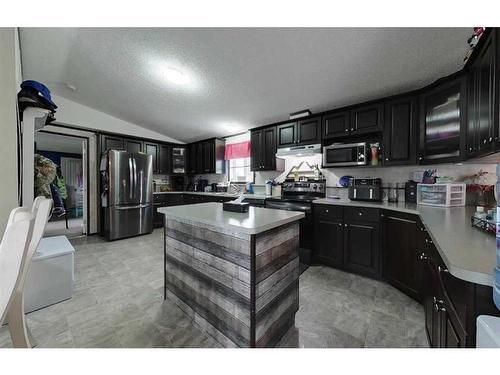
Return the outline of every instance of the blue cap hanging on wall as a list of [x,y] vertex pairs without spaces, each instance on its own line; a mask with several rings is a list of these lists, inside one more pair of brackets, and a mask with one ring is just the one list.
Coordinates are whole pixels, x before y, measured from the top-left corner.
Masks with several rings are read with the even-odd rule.
[[37,81],[33,80],[26,80],[22,82],[21,87],[24,90],[28,90],[33,92],[37,94],[42,102],[55,109],[58,107],[52,100],[50,91],[47,86]]

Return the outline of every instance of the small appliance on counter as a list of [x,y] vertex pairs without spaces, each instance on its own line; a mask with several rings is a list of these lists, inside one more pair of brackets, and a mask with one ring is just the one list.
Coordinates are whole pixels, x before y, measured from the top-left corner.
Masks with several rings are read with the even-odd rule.
[[408,203],[417,203],[417,182],[413,181],[410,180],[405,183],[405,201]]
[[202,192],[204,192],[206,187],[209,185],[209,184],[207,179],[198,179],[195,183],[195,191]]
[[380,178],[353,178],[349,180],[348,197],[350,200],[371,201],[381,201],[383,196],[382,191],[382,182]]

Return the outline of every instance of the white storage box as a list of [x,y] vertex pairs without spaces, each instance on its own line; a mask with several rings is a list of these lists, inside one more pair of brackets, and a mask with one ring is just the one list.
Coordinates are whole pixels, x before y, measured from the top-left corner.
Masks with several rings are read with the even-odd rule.
[[24,304],[26,313],[72,298],[74,275],[74,249],[68,240],[65,236],[42,238],[32,261],[27,277],[24,293]]
[[417,184],[417,204],[447,207],[458,206],[465,206],[466,196],[466,187],[465,183],[450,183],[448,184]]

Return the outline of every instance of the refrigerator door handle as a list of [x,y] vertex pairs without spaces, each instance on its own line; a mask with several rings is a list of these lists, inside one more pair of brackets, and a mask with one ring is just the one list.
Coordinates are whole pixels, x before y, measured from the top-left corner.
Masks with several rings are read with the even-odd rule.
[[149,206],[149,204],[139,204],[141,205],[129,206],[115,206],[114,208],[118,210],[127,210],[134,209],[145,208]]
[[137,166],[135,156],[133,160],[134,172],[134,198],[136,198],[136,190],[138,186],[137,185]]
[[133,173],[133,165],[132,158],[129,158],[129,184],[130,182],[129,191],[129,198],[132,199],[133,199],[133,186],[134,180]]

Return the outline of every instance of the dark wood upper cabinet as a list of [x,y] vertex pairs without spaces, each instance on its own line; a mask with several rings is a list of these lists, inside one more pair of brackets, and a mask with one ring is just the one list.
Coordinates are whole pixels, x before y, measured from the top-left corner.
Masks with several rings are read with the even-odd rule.
[[276,137],[277,127],[273,126],[251,131],[251,171],[272,171],[276,170],[276,149],[277,151],[276,143],[277,135]]
[[219,174],[225,171],[224,151],[225,145],[225,141],[217,138],[199,142],[188,146],[188,173],[212,174],[215,173]]
[[276,170],[276,153],[277,149],[276,142],[276,127],[270,127],[262,130],[263,134],[262,139],[262,157],[261,161],[262,165],[262,170]]
[[171,146],[167,145],[160,144],[159,146],[158,161],[158,173],[163,174],[167,174],[171,173],[172,169],[172,150]]
[[193,143],[188,145],[187,153],[188,152],[187,158],[187,162],[188,166],[187,169],[187,173],[192,174],[194,174],[199,173],[200,169],[198,167],[198,153],[199,143]]
[[350,133],[350,111],[339,111],[337,112],[331,113],[323,116],[322,121],[322,139],[331,139],[335,138],[344,137]]
[[142,141],[135,139],[131,139],[125,138],[124,141],[124,147],[126,151],[132,153],[136,153],[143,152],[143,148],[144,146],[143,141]]
[[144,150],[147,155],[151,155],[152,159],[153,173],[159,173],[159,145],[155,143],[144,142]]
[[474,157],[489,153],[494,151],[498,142],[498,126],[495,126],[495,120],[498,115],[498,105],[496,87],[496,58],[495,43],[496,37],[495,33],[490,33],[479,54],[469,68],[467,81],[468,99],[467,111],[468,116],[467,123],[467,136],[466,152],[468,157]]
[[256,171],[261,170],[263,165],[261,161],[263,157],[262,138],[263,130],[253,130],[250,137],[251,147],[251,170]]
[[419,162],[422,164],[431,164],[441,162],[458,162],[463,161],[465,153],[466,117],[467,96],[466,87],[466,79],[465,75],[458,75],[456,77],[437,84],[426,90],[420,95],[419,102],[419,121],[420,125],[419,144]]
[[303,145],[321,143],[321,117],[315,117],[303,120],[299,120],[297,124],[297,145]]
[[350,118],[351,122],[350,133],[354,135],[359,134],[371,133],[381,131],[383,130],[383,120],[384,122],[383,113],[384,107],[382,103],[378,103],[374,104],[364,105],[350,111]]
[[292,123],[282,124],[277,126],[277,147],[289,147],[297,145],[297,122],[290,122]]
[[115,136],[107,135],[101,135],[101,152],[103,153],[111,149],[123,149],[124,145],[123,144],[123,138]]
[[418,248],[418,228],[416,216],[396,212],[386,211],[382,225],[383,231],[383,247],[384,253],[383,274],[385,279],[391,284],[413,298],[419,300],[420,298],[420,280],[419,276],[421,264]]
[[417,99],[415,96],[411,96],[388,101],[385,105],[384,143],[383,147],[384,161],[384,165],[392,165],[415,164],[417,159],[416,150],[417,131],[418,127],[417,118],[418,114]]
[[308,118],[294,122],[278,125],[277,126],[277,147],[287,147],[305,145],[313,144],[321,142],[321,117],[315,117],[313,118]]

